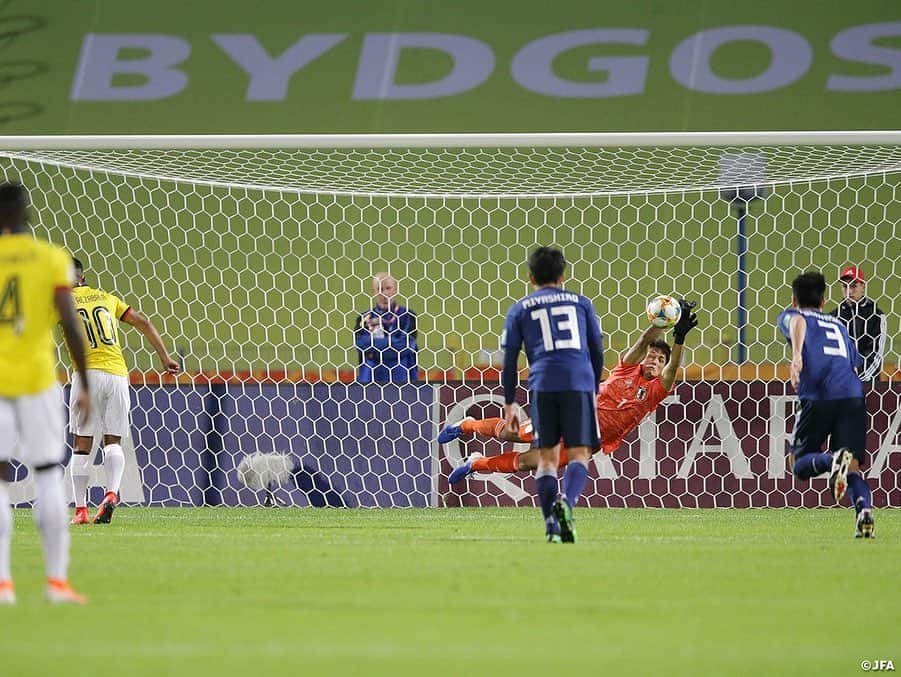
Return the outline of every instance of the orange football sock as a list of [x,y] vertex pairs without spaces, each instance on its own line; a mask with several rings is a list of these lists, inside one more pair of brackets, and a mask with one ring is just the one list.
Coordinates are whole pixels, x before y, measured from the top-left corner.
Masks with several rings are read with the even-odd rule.
[[513,473],[517,471],[519,452],[509,452],[497,456],[485,457],[475,459],[472,463],[473,470],[487,473],[494,472]]
[[480,420],[463,420],[460,427],[463,433],[470,434],[474,433],[490,437],[497,437],[503,423],[502,418],[489,418]]

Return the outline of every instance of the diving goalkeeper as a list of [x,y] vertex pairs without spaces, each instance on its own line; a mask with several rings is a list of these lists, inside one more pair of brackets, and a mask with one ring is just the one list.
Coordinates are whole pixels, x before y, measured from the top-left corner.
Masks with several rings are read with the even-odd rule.
[[[697,326],[697,316],[692,311],[696,303],[681,300],[682,311],[680,319],[673,328],[673,347],[661,338],[664,329],[653,326],[648,327],[600,386],[596,401],[597,416],[601,435],[600,450],[609,455],[619,447],[625,437],[673,391],[678,370],[681,364],[685,338],[688,332]],[[456,484],[473,473],[510,473],[533,470],[537,467],[538,454],[534,449],[526,452],[510,452],[490,457],[475,453],[466,458],[449,476],[449,484]],[[530,419],[523,420],[515,434],[505,432],[503,418],[490,418],[479,420],[469,417],[442,430],[437,439],[439,443],[445,444],[465,434],[477,434],[514,443],[532,443],[532,429]],[[567,449],[561,448],[559,468],[568,464]]]

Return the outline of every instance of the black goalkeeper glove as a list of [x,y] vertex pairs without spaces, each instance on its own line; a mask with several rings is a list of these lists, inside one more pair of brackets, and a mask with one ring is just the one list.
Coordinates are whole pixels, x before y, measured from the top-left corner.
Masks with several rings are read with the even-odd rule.
[[696,306],[696,302],[690,302],[680,298],[681,315],[673,330],[673,337],[675,345],[683,345],[684,343],[686,334],[698,324],[696,314],[691,311]]

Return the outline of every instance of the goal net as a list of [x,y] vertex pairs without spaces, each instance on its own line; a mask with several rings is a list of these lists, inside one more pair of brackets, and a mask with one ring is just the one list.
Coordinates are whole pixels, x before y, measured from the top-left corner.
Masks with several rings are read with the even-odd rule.
[[[500,416],[499,337],[507,307],[528,292],[525,260],[538,244],[558,245],[569,261],[567,288],[592,298],[600,315],[609,369],[644,329],[643,309],[649,296],[666,292],[697,301],[701,326],[688,337],[684,371],[675,392],[610,456],[596,455],[586,496],[591,506],[830,506],[825,479],[795,484],[784,464],[796,402],[787,380],[787,348],[774,326],[777,313],[790,303],[790,280],[805,269],[820,269],[830,282],[827,310],[840,303],[839,269],[852,264],[866,271],[866,291],[886,314],[881,376],[866,387],[870,421],[867,476],[877,506],[901,505],[901,378],[899,374],[901,136],[895,133],[798,134],[265,137],[4,138],[0,143],[3,174],[30,188],[34,232],[66,248],[85,263],[87,283],[111,291],[152,319],[186,370],[176,378],[162,376],[150,346],[132,329],[121,332],[132,383],[132,433],[122,497],[126,503],[148,505],[256,505],[265,496],[241,483],[236,467],[248,454],[286,454],[291,478],[274,489],[274,499],[285,504],[359,507],[533,504],[533,483],[528,475],[476,475],[450,488],[445,477],[461,458],[475,451],[491,455],[512,449],[499,442],[468,436],[439,447],[435,435],[448,421]],[[373,307],[372,278],[381,271],[398,280],[398,301],[417,313],[419,381],[405,384],[356,383],[355,323]],[[27,474],[20,468],[12,485],[14,500],[31,500]],[[102,465],[93,468],[92,484],[103,485]],[[528,414],[528,394],[522,389],[519,402]]]

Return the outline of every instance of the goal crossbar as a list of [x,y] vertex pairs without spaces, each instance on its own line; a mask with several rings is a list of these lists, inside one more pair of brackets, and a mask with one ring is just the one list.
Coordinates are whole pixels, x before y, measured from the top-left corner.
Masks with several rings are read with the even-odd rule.
[[139,135],[32,135],[0,136],[0,150],[157,149],[250,149],[277,148],[281,149],[406,148],[603,147],[757,146],[901,145],[901,130],[852,130],[848,131],[749,131],[725,132],[549,133],[377,134],[335,134]]

